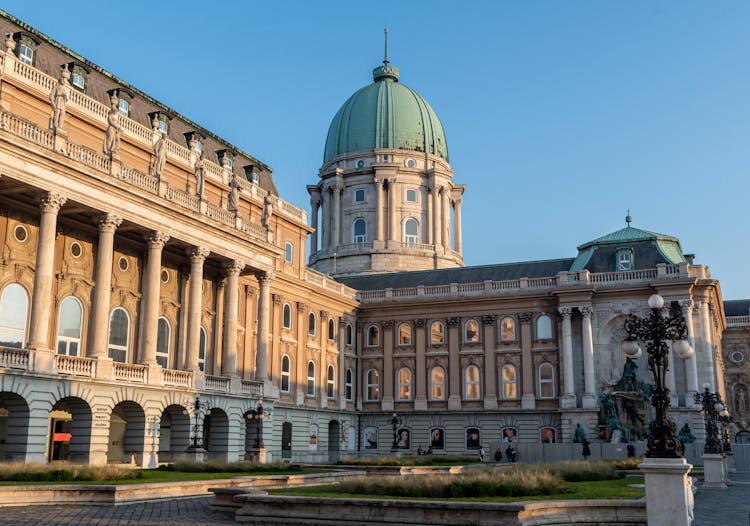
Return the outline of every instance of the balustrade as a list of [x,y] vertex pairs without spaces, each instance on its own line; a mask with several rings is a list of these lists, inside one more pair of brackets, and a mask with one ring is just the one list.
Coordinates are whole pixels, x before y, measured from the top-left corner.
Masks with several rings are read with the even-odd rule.
[[87,358],[63,355],[55,355],[55,361],[56,369],[59,374],[66,374],[78,376],[90,377],[94,377],[94,364],[95,360]]
[[241,385],[242,394],[246,394],[257,397],[261,397],[263,393],[263,383],[255,381],[247,380],[242,380]]
[[750,315],[746,315],[742,316],[727,316],[726,319],[727,323],[727,327],[731,327],[750,326]]
[[207,375],[205,377],[205,389],[208,390],[224,392],[230,392],[230,379],[226,377]]
[[146,383],[146,376],[147,366],[138,364],[133,364],[114,362],[113,367],[114,376],[116,380],[138,383]]
[[29,365],[29,354],[27,350],[10,348],[0,348],[0,367],[19,369],[28,369]]
[[170,369],[162,369],[162,384],[169,386],[184,387],[188,388],[192,387],[192,372]]

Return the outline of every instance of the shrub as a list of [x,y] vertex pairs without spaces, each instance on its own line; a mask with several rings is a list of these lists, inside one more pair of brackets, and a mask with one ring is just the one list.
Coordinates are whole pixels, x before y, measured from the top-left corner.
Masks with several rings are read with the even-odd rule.
[[121,467],[109,466],[90,466],[65,463],[44,464],[38,463],[9,463],[0,465],[0,480],[5,481],[30,482],[59,482],[82,481],[102,481],[128,479],[138,479],[144,477],[141,471]]
[[616,468],[615,463],[608,461],[569,461],[550,465],[549,468],[551,472],[557,475],[562,479],[569,482],[612,480],[624,477],[624,474]]
[[339,461],[338,464],[345,465],[372,466],[418,466],[441,465],[462,465],[476,463],[478,460],[476,456],[456,455],[425,455],[421,456],[411,456],[400,458],[389,456],[371,457],[373,458],[346,459]]
[[227,462],[211,461],[203,463],[195,462],[181,461],[161,466],[156,469],[167,471],[191,472],[196,473],[230,473],[253,472],[261,473],[266,472],[274,472],[295,471],[299,470],[299,466],[280,462],[263,464],[259,463],[245,461],[235,462]]

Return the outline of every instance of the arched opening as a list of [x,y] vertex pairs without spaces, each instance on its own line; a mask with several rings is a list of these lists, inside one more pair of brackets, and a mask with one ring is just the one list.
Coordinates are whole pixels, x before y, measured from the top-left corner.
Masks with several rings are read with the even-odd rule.
[[169,405],[162,413],[160,421],[159,446],[158,449],[159,461],[172,461],[189,447],[190,443],[190,418],[185,408],[178,405]]
[[108,463],[136,463],[141,465],[144,448],[145,422],[145,414],[141,406],[132,401],[124,401],[117,404],[113,409],[110,418],[109,441],[108,445],[107,458]]
[[209,413],[204,417],[203,432],[203,446],[209,453],[209,457],[214,460],[226,459],[228,450],[229,434],[229,421],[227,413],[223,410],[219,408],[211,408]]
[[292,457],[292,422],[282,422],[282,460],[290,460]]
[[49,461],[88,462],[90,453],[92,418],[92,411],[87,402],[77,397],[66,397],[57,402],[50,411],[49,420],[48,448],[47,457]]
[[0,392],[0,461],[24,462],[26,458],[28,436],[29,414],[29,408],[25,399],[17,394],[9,392]]
[[329,462],[338,462],[339,458],[341,436],[340,438],[340,423],[336,420],[330,420],[328,426],[328,444]]

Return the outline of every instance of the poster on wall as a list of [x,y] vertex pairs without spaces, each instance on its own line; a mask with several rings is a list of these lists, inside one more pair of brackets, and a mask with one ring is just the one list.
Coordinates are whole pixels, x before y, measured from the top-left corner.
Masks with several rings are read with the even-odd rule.
[[516,441],[517,432],[515,428],[511,427],[505,427],[502,431],[502,439],[503,443],[508,443]]
[[433,428],[430,433],[431,441],[429,446],[433,449],[444,450],[444,430],[441,428]]
[[466,450],[476,449],[480,449],[480,432],[478,428],[468,428],[466,431]]
[[397,447],[403,449],[410,449],[410,430],[405,428],[399,428],[397,434]]
[[556,443],[556,433],[554,428],[546,428],[542,428],[540,432],[540,438],[542,443]]
[[378,429],[375,427],[366,427],[364,430],[364,449],[377,449],[378,445]]

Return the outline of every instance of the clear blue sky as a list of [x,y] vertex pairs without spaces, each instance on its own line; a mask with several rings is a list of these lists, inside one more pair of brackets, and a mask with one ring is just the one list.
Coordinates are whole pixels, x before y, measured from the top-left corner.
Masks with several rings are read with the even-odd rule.
[[305,185],[315,182],[331,117],[353,92],[371,81],[371,71],[382,59],[383,26],[390,27],[390,62],[401,69],[401,80],[424,96],[444,122],[456,182],[467,184],[463,217],[465,262],[470,265],[576,256],[576,246],[624,226],[625,209],[630,209],[636,227],[680,237],[684,251],[697,254],[696,262],[709,265],[727,299],[750,298],[750,280],[745,272],[750,258],[750,1],[654,1],[502,1],[480,2],[438,1],[318,2],[306,1],[162,2],[134,0],[125,2],[7,1],[4,9],[271,165],[282,197],[309,210]]

